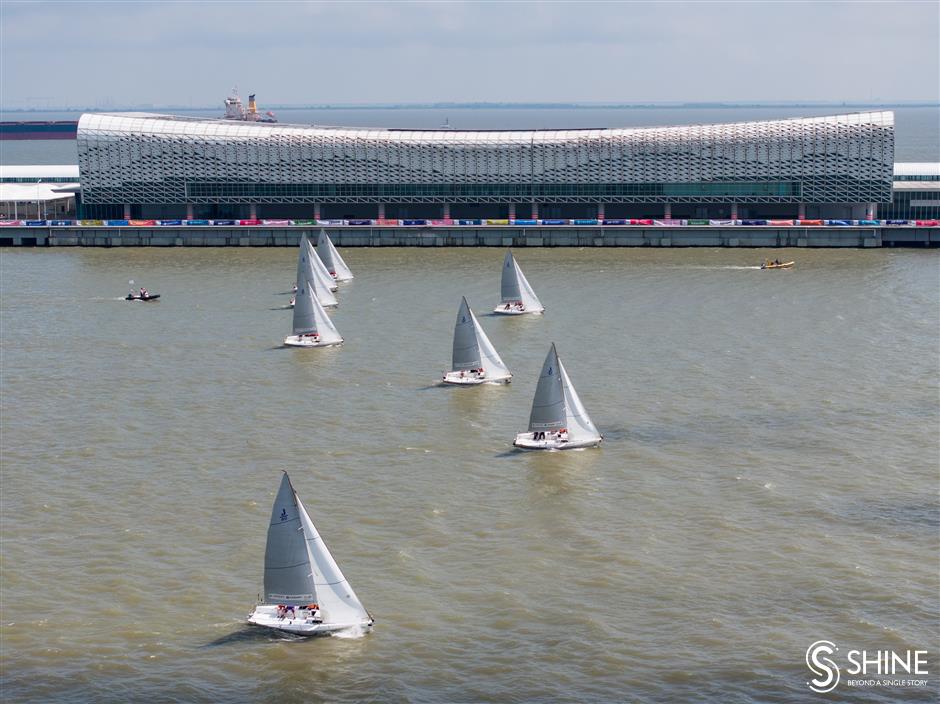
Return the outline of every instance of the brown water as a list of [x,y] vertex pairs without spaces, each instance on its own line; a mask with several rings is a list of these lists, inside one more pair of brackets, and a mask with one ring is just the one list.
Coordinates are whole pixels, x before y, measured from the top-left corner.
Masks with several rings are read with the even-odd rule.
[[[937,695],[940,548],[938,366],[940,355],[940,257],[936,251],[522,249],[516,255],[547,309],[545,317],[504,318],[484,315],[497,303],[500,249],[351,249],[344,252],[357,278],[341,287],[334,320],[347,343],[327,350],[283,350],[291,313],[281,309],[295,273],[294,249],[147,249],[4,250],[0,259],[2,306],[2,697],[4,701],[329,701],[805,701],[820,697],[807,689],[806,647],[822,638],[848,649],[927,649],[931,683],[925,688],[837,689],[851,701],[933,700]],[[260,589],[267,521],[282,469],[286,469],[336,558],[377,624],[366,638],[293,640],[248,630],[243,622]],[[552,340],[606,443],[598,450],[546,454],[512,452],[512,436],[525,428],[538,371]],[[511,386],[452,389],[433,386],[449,359],[454,317],[464,293],[515,377]],[[129,278],[164,296],[154,305],[122,302]],[[794,270],[769,272],[747,268],[769,255],[798,261]]]

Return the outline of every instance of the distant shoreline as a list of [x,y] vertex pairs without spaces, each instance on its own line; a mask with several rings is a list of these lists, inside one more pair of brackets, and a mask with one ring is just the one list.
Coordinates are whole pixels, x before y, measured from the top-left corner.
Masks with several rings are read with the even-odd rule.
[[[502,110],[677,110],[702,109],[760,109],[831,108],[840,110],[862,108],[940,108],[940,102],[832,102],[798,101],[794,102],[741,102],[635,103],[504,103],[497,102],[463,103],[449,103],[339,104],[267,104],[264,108],[275,110]],[[218,105],[192,106],[170,105],[166,106],[138,105],[137,106],[83,107],[2,108],[1,113],[94,112],[111,112],[169,110],[184,112],[218,110]]]

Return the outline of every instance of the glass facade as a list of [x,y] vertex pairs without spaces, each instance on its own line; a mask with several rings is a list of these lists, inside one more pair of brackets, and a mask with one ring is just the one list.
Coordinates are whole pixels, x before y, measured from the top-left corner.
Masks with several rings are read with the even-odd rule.
[[510,203],[599,204],[729,203],[803,204],[889,203],[894,155],[894,124],[892,112],[870,112],[826,117],[665,128],[513,131],[395,130],[276,125],[141,114],[87,114],[78,123],[78,152],[85,205],[177,205],[228,206],[246,204],[506,204]]

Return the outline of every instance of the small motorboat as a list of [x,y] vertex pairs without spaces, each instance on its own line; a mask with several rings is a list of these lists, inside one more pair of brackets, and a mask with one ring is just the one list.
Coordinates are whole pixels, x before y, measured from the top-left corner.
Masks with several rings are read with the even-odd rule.
[[784,269],[791,268],[795,265],[795,261],[783,262],[778,262],[766,262],[762,264],[760,268],[763,270],[768,269]]
[[160,298],[160,294],[153,294],[147,293],[143,295],[133,293],[129,293],[125,298],[125,300],[130,301],[154,301]]

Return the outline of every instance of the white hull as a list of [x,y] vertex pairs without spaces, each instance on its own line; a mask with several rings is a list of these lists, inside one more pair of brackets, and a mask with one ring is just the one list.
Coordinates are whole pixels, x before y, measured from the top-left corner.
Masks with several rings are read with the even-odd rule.
[[293,613],[279,616],[275,605],[258,605],[247,618],[249,624],[271,629],[304,636],[313,636],[328,635],[337,632],[355,628],[360,628],[366,631],[372,630],[373,620],[350,623],[323,623],[315,613],[304,609],[298,609]]
[[480,376],[469,372],[451,371],[444,374],[442,381],[446,384],[462,386],[466,386],[486,384],[506,384],[511,383],[512,375],[492,376]]
[[[327,303],[325,304],[321,302],[321,306],[325,308],[334,308],[338,307],[338,303]],[[290,309],[294,308],[296,303],[293,299],[286,308]]]
[[284,343],[285,346],[294,347],[302,347],[306,348],[311,347],[325,347],[338,345],[342,344],[343,340],[341,340],[334,342],[323,342],[316,338],[305,336],[292,335],[285,338]]
[[517,307],[514,306],[507,310],[504,304],[498,306],[492,311],[496,314],[505,315],[515,315],[538,314],[544,313],[545,308],[533,308],[529,309]]
[[344,282],[352,280],[354,278],[352,275],[344,276],[340,276],[333,272],[329,272],[335,281],[340,282]]
[[602,441],[602,437],[590,438],[584,440],[572,441],[564,439],[554,436],[550,433],[546,433],[546,439],[535,440],[533,432],[526,432],[517,434],[513,443],[514,446],[526,450],[561,450],[594,447],[599,446]]
[[[335,283],[335,279],[329,286],[327,286],[331,292],[335,292],[338,291],[339,286]],[[296,293],[297,292],[297,288],[296,283],[292,288],[292,293]]]

